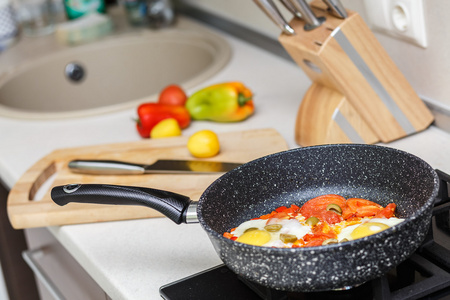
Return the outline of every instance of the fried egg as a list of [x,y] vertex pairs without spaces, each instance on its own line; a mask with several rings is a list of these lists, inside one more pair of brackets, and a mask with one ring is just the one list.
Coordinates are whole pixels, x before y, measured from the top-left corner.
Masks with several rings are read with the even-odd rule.
[[348,241],[353,240],[374,234],[389,228],[400,223],[404,221],[404,219],[396,218],[397,217],[392,217],[388,219],[378,218],[366,218],[362,219],[356,224],[348,225],[349,222],[344,221],[343,224],[339,224],[338,235],[338,241]]
[[[223,237],[242,243],[259,246],[286,248],[311,247],[338,243],[362,238],[383,231],[404,221],[404,219],[393,217],[397,205],[393,202],[384,207],[372,201],[358,198],[345,199],[341,196],[330,194],[310,199],[301,207],[293,204],[289,207],[281,206],[269,213],[241,224],[236,228],[224,233]],[[381,216],[376,219],[372,216]],[[340,205],[345,205],[343,210]],[[336,201],[342,204],[335,204]]]
[[237,237],[236,241],[247,244],[259,246],[274,247],[291,247],[294,242],[311,232],[311,227],[300,222],[296,219],[271,219],[269,220],[257,219],[244,222],[235,229],[232,234]]

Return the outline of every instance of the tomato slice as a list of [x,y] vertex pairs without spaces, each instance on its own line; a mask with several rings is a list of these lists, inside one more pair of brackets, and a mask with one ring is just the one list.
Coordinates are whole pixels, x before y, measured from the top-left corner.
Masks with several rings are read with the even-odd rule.
[[361,217],[362,218],[366,217],[370,217],[374,216],[383,209],[373,206],[364,206],[366,207],[361,207],[357,209],[356,214],[357,217]]
[[331,230],[330,226],[326,223],[322,223],[322,224],[315,226],[312,233],[304,236],[303,239],[305,243],[304,247],[320,246],[325,240],[333,238],[336,239],[337,235]]
[[342,221],[343,219],[341,216],[334,212],[325,210],[329,204],[337,204],[342,209],[346,206],[346,202],[345,198],[339,195],[333,194],[328,194],[313,198],[308,201],[300,208],[300,212],[306,219],[310,217],[314,216],[318,218],[323,221],[327,222],[330,224],[334,224]]
[[286,211],[288,208],[285,206],[281,206],[275,209],[275,211],[279,213],[282,212]]
[[306,244],[302,247],[310,247],[321,246],[326,239],[315,239],[311,240],[305,243]]
[[271,213],[264,215],[260,216],[260,219],[268,219],[273,218],[273,216],[277,213],[276,211],[272,211]]
[[341,215],[344,220],[347,220],[356,217],[356,212],[351,209],[348,205],[347,205],[342,208],[342,213]]
[[325,210],[322,210],[318,215],[317,217],[322,220],[328,223],[329,224],[335,224],[340,222],[344,220],[343,219],[342,216],[334,212]]
[[394,203],[390,203],[383,209],[378,212],[375,216],[375,218],[389,218],[393,217],[396,209],[396,204]]
[[287,218],[288,216],[288,214],[284,211],[280,212],[279,212],[273,215],[272,218],[276,218],[280,219]]
[[358,208],[366,206],[374,206],[382,209],[383,207],[380,205],[372,201],[364,199],[358,198],[349,198],[346,202],[347,205],[351,210],[356,211]]
[[379,211],[383,210],[383,206],[380,205],[372,201],[364,199],[358,198],[349,198],[346,203],[348,207],[353,212],[356,217],[371,217],[376,215]]
[[306,218],[310,217],[311,216],[315,213],[319,211],[326,210],[326,209],[328,205],[333,203],[339,205],[341,208],[345,206],[346,202],[345,198],[339,195],[333,194],[326,194],[328,195],[324,195],[313,198],[308,201],[301,207],[300,212]]
[[225,238],[230,239],[234,236],[230,233],[228,231],[227,233],[226,231],[223,235]]

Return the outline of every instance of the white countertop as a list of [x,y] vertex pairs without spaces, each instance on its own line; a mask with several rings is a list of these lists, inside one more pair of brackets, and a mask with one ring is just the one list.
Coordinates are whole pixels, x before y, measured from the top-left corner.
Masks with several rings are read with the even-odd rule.
[[[54,227],[48,228],[112,299],[158,299],[161,286],[217,265],[221,263],[208,238],[199,225],[176,225],[164,218]],[[294,140],[294,127],[297,111],[300,101],[310,84],[309,80],[299,67],[284,60],[227,35],[223,35],[232,46],[233,54],[229,66],[200,86],[226,81],[241,80],[255,92],[256,114],[244,122],[232,124],[218,124],[207,122],[193,122],[189,128],[183,131],[183,135],[189,135],[198,130],[207,128],[220,132],[259,128],[274,128],[280,132],[291,148],[297,147]],[[108,143],[135,141],[140,139],[131,120],[135,115],[135,109],[80,119],[36,121],[0,118],[0,177],[10,188],[32,164],[55,149],[61,148]],[[450,158],[447,150],[450,146],[450,135],[434,126],[425,131],[389,144],[388,146],[404,150],[421,157],[435,168],[450,173]],[[188,91],[193,92],[196,88]]]

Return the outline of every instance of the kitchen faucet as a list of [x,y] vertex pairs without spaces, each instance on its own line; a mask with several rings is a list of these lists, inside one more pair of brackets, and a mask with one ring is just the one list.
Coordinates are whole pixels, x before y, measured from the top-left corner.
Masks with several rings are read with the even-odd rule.
[[169,26],[174,22],[174,10],[172,5],[171,0],[146,0],[146,22],[149,27],[157,29],[157,28],[161,28]]

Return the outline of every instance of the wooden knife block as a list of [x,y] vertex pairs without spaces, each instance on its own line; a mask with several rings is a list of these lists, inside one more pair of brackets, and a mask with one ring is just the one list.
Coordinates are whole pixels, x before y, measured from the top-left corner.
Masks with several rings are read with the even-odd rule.
[[318,17],[325,17],[326,21],[319,27],[310,31],[304,31],[304,21],[294,17],[290,24],[297,34],[291,35],[281,34],[279,41],[294,60],[304,71],[313,82],[303,99],[298,111],[295,132],[296,142],[302,146],[335,143],[375,143],[380,141],[386,143],[425,129],[432,123],[434,117],[390,58],[363,20],[356,12],[348,11],[348,18],[340,19],[330,15],[321,1],[312,3],[314,11]]

